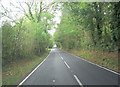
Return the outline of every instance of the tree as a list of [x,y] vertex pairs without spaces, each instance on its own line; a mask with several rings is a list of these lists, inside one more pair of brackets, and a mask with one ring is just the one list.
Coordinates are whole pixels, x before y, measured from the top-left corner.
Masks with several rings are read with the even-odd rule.
[[[54,38],[56,42],[57,45],[58,43],[62,45],[62,47],[66,48],[71,49],[72,48],[68,46],[71,45],[73,50],[73,48],[80,49],[87,49],[96,48],[108,51],[117,51],[118,49],[117,43],[119,42],[118,38],[119,36],[117,32],[119,32],[119,25],[118,27],[119,19],[118,12],[119,14],[118,6],[119,8],[118,3],[112,3],[94,2],[88,2],[90,3],[84,2],[65,2],[67,3],[63,3],[62,13],[63,15],[61,18],[61,22],[57,30],[56,30]],[[62,36],[64,37],[61,37]]]
[[[10,63],[16,60],[26,58],[31,58],[35,55],[39,56],[45,52],[47,48],[52,46],[52,43],[51,36],[48,32],[47,30],[51,29],[51,27],[55,24],[53,21],[54,16],[50,11],[49,6],[52,10],[53,3],[46,6],[44,2],[38,2],[33,1],[29,2],[24,2],[25,5],[27,6],[27,10],[22,4],[24,4],[20,2],[17,3],[21,6],[17,6],[12,4],[13,7],[17,8],[20,12],[19,14],[22,12],[25,14],[19,18],[14,19],[8,15],[9,13],[11,11],[3,6],[2,6],[4,10],[2,14],[4,18],[5,17],[10,18],[13,20],[9,22],[7,19],[6,22],[3,23],[2,30],[2,36],[3,44],[2,42],[3,48],[3,65],[9,64]],[[16,24],[12,25],[10,24],[14,22]],[[54,13],[54,10],[53,11]]]

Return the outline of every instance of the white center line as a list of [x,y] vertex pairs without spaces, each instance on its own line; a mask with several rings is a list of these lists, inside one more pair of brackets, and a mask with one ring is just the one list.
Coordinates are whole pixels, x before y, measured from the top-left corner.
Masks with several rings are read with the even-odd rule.
[[107,68],[103,66],[101,66],[95,63],[89,61],[85,59],[75,55],[67,52],[65,51],[63,52],[65,52],[76,57],[76,58],[81,59],[89,63],[97,66],[106,70],[115,74],[120,75],[120,73],[114,71]]
[[63,57],[60,58],[63,60]]
[[74,75],[75,78],[78,83],[81,87],[83,87],[82,83],[80,81],[77,77],[78,76]]
[[64,61],[64,62],[69,69],[70,69],[69,65]]

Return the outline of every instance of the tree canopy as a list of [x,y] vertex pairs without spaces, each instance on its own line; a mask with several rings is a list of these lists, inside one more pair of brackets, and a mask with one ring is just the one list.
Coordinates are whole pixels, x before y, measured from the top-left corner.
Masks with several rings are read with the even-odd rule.
[[119,15],[120,11],[119,6],[120,4],[117,2],[112,2],[107,3],[101,2],[65,2],[64,4],[63,2],[62,13],[61,22],[58,26],[58,28],[55,33],[54,38],[55,41],[57,45],[64,48],[73,49],[94,49],[96,48],[101,49],[107,51],[117,51],[119,50],[118,45],[120,44],[119,40],[120,36],[120,31],[119,27],[120,17]]
[[[48,32],[53,26],[56,23],[53,21],[54,15],[51,11],[55,12],[56,7],[55,6],[56,3],[51,3],[47,5],[44,2],[40,1],[34,1],[34,0],[30,2],[24,2],[25,6],[26,4],[26,8],[24,7],[23,6],[23,2],[18,2],[19,6],[15,5],[11,3],[11,5],[19,10],[19,11],[24,13],[25,14],[16,20],[12,18],[9,12],[11,11],[12,13],[12,9],[10,10],[2,6],[4,10],[5,11],[1,12],[2,16],[10,19],[13,21],[4,21],[2,27],[1,26],[2,32],[2,51],[3,65],[4,65],[13,61],[17,59],[28,58],[30,58],[36,55],[40,56],[41,55],[45,52],[47,48],[52,47],[52,43],[51,36]],[[11,25],[11,23],[14,23],[14,25]]]

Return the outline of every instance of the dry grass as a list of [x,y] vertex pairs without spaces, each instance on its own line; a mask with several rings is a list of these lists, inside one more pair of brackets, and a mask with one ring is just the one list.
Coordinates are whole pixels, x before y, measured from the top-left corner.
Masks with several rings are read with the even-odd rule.
[[64,49],[67,51],[81,57],[92,62],[105,67],[116,71],[119,72],[120,72],[120,69],[118,69],[118,53],[114,52],[99,51],[98,50],[94,51],[86,50],[78,50],[80,51],[76,50],[68,50]]
[[3,67],[2,78],[2,85],[14,85],[28,73],[38,64],[45,58],[47,58],[45,57],[49,54],[47,53],[44,54],[40,57],[36,56],[33,58],[29,59],[25,59],[17,61],[15,61],[8,65]]

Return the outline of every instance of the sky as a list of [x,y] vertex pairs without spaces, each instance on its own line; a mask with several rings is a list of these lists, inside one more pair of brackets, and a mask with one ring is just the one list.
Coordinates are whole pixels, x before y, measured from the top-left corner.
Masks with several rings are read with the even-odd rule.
[[[55,24],[59,24],[61,20],[60,18],[62,15],[61,11],[57,11],[55,18],[53,20],[57,23]],[[56,30],[57,29],[53,28],[52,29],[48,31],[52,36],[53,36]],[[54,26],[57,28],[57,25]]]
[[[19,7],[18,3],[17,2],[24,2],[24,1],[28,1],[28,0],[2,0],[0,1],[0,10],[2,13],[4,10],[2,9],[1,3],[3,6],[6,7],[7,9],[11,9],[12,11],[15,11],[11,13],[8,14],[11,15],[12,18],[14,19],[15,18],[18,17],[18,19],[23,16],[24,14],[19,12],[16,12],[20,10],[12,6],[10,3],[10,1],[14,5]],[[54,18],[53,21],[55,21],[56,24],[55,26],[56,28],[52,27],[51,30],[48,31],[50,34],[53,35],[57,27],[57,24],[59,24],[61,19],[60,19],[60,16],[63,14],[61,12],[60,10],[57,10]],[[2,23],[4,20],[7,20],[10,21],[10,19],[8,19],[9,18],[3,17],[1,18],[1,15],[0,15],[0,26],[2,26]],[[49,3],[54,0],[46,0],[46,4],[49,4]],[[22,6],[26,8],[26,6],[23,3]],[[12,25],[14,25],[14,23],[11,22]],[[15,16],[17,16],[15,17]],[[45,1],[45,0],[44,1]],[[17,15],[16,15],[17,14]]]

